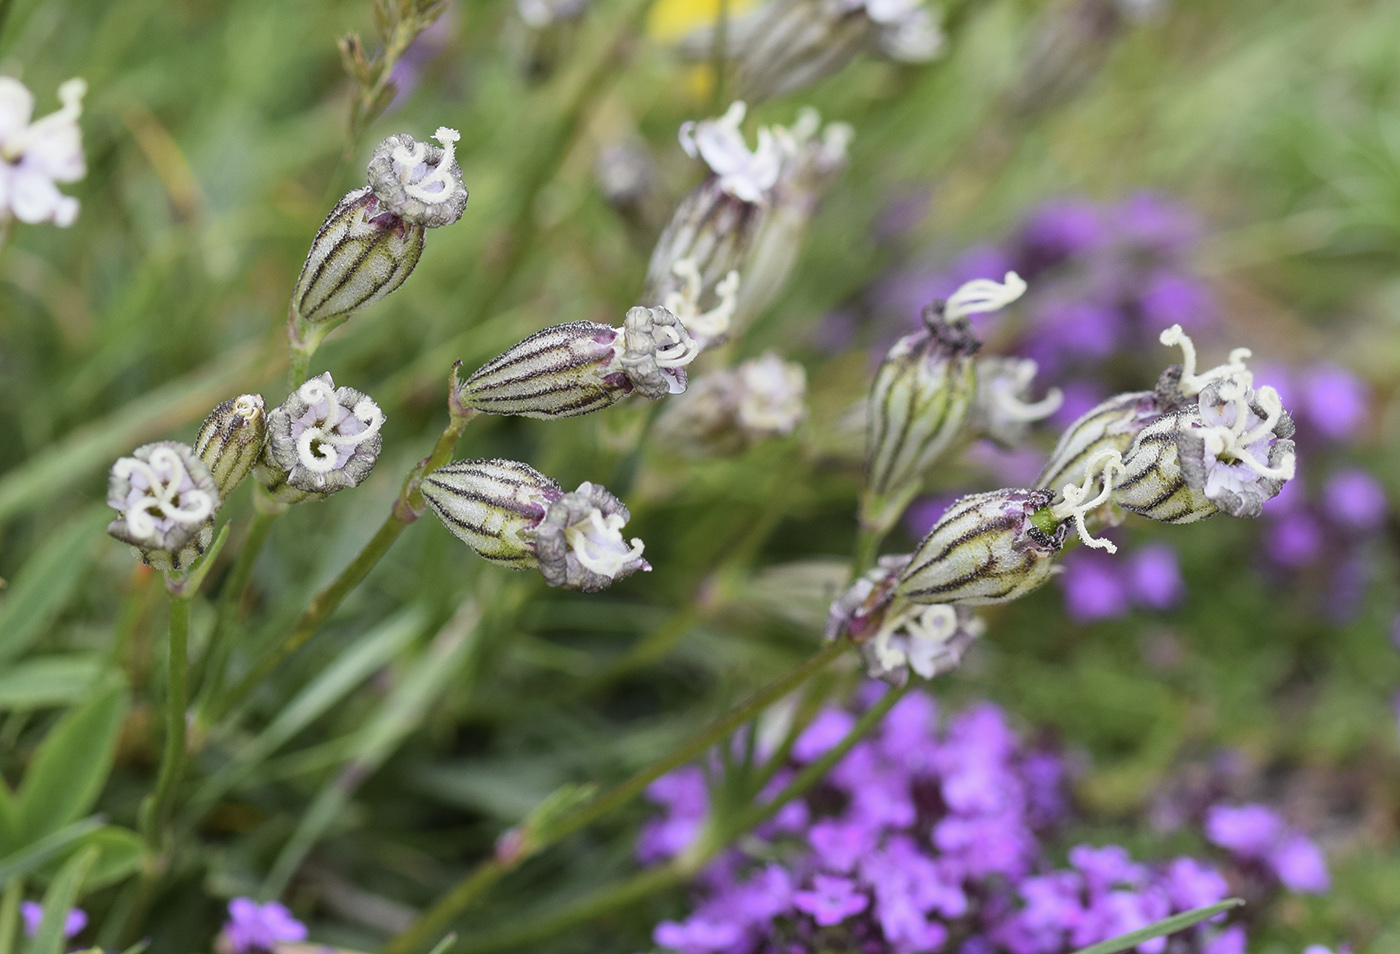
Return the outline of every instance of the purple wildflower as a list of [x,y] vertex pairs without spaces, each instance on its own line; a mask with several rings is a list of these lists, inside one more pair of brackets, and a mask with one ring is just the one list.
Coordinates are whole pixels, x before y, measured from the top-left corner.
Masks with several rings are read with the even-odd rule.
[[1268,862],[1282,883],[1291,890],[1302,893],[1321,893],[1326,891],[1331,884],[1325,860],[1319,848],[1312,840],[1300,833],[1287,838],[1270,852]]
[[1294,568],[1308,566],[1315,562],[1320,555],[1324,546],[1323,528],[1320,521],[1305,509],[1285,514],[1266,531],[1266,551],[1271,559],[1282,566]]
[[1319,893],[1326,890],[1330,882],[1325,860],[1318,846],[1305,835],[1291,829],[1278,813],[1264,805],[1249,804],[1241,806],[1214,805],[1207,811],[1205,821],[1206,834],[1209,839],[1243,860],[1261,864],[1287,888],[1302,893]]
[[869,897],[857,891],[855,881],[848,878],[817,874],[812,879],[813,888],[794,893],[794,906],[799,910],[811,915],[818,925],[827,926],[837,924],[850,916],[864,911],[869,905]]
[[1386,518],[1387,503],[1384,489],[1372,475],[1361,469],[1352,468],[1340,471],[1330,477],[1324,489],[1325,510],[1330,517],[1353,530],[1366,532],[1378,530]]
[[1136,602],[1156,610],[1167,610],[1180,600],[1185,590],[1175,549],[1167,543],[1157,543],[1141,547],[1127,558],[1127,571],[1130,591]]
[[1082,623],[1125,615],[1130,607],[1130,597],[1119,563],[1100,555],[1098,551],[1090,552],[1081,551],[1063,563],[1066,571],[1058,577],[1065,592],[1066,610],[1071,619]]
[[230,901],[228,907],[229,919],[222,931],[232,954],[249,954],[272,951],[279,942],[299,942],[305,940],[308,932],[306,926],[295,919],[288,908],[276,901],[260,904],[250,898],[240,897]]
[[[44,909],[42,904],[32,901],[24,901],[20,903],[19,910],[25,935],[33,939],[38,933],[43,919]],[[64,934],[65,938],[72,938],[82,931],[88,922],[88,917],[83,910],[75,908],[69,911],[65,919]]]
[[1365,424],[1369,402],[1369,391],[1366,384],[1345,368],[1335,365],[1322,365],[1312,369],[1304,375],[1302,383],[1303,398],[1302,406],[1311,424],[1324,435],[1336,441],[1352,439]]

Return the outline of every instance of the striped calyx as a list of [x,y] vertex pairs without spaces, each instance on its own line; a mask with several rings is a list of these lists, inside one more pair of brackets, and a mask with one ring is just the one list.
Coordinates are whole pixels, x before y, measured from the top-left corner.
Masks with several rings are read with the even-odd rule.
[[1142,430],[1163,413],[1163,401],[1159,392],[1144,391],[1120,394],[1101,403],[1073,422],[1061,436],[1036,482],[1035,487],[1053,491],[1058,495],[1066,485],[1078,485],[1086,479],[1086,464],[1099,453],[1111,449],[1125,455]]
[[362,392],[350,387],[336,387],[329,372],[308,380],[268,415],[268,438],[256,475],[278,502],[290,503],[323,498],[341,489],[357,486],[371,471],[383,446],[380,431],[386,418],[377,403]]
[[905,504],[918,489],[928,468],[947,450],[967,422],[976,392],[976,368],[973,357],[980,345],[966,320],[945,321],[939,305],[924,310],[925,329],[900,339],[887,354],[875,376],[868,405],[868,431],[862,517],[867,526],[886,528],[897,519]]
[[421,483],[421,490],[430,507],[448,530],[489,561],[515,569],[528,569],[539,565],[534,550],[533,534],[552,504],[564,495],[562,488],[554,481],[523,462],[496,459],[453,462],[427,475]]
[[634,391],[652,399],[684,391],[687,381],[685,368],[700,351],[678,319],[664,308],[636,308],[629,310],[623,328],[583,321],[554,326],[533,334],[482,367],[462,384],[458,396],[463,405],[487,413],[548,419],[581,415],[609,406]]
[[222,503],[214,477],[190,446],[178,442],[162,441],[144,445],[116,462],[110,470],[107,502],[119,515],[108,525],[108,534],[133,546],[148,565],[161,570],[181,570],[206,550],[213,536],[213,515]]
[[1048,516],[1048,508],[1055,495],[1047,490],[1007,489],[963,497],[952,504],[915,550],[908,565],[901,571],[895,590],[896,595],[914,603],[931,604],[984,605],[1010,601],[1027,594],[1050,578],[1055,557],[1062,547],[1069,526]]
[[424,227],[393,215],[371,188],[366,187],[348,193],[329,214],[314,239],[293,292],[292,304],[300,318],[313,324],[339,318],[386,296],[404,283],[420,258],[424,243]]
[[259,394],[246,394],[217,406],[199,428],[193,451],[209,469],[216,483],[221,499],[227,499],[252,469],[262,454],[267,428],[264,399]]

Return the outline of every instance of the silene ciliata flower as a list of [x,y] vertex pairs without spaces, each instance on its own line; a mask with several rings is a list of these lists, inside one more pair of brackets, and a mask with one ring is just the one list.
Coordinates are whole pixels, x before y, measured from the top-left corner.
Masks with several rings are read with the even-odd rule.
[[1144,428],[1123,457],[1124,474],[1115,482],[1110,501],[1121,509],[1166,523],[1190,523],[1223,511],[1233,517],[1259,517],[1264,502],[1274,497],[1295,474],[1294,426],[1273,387],[1252,388],[1252,376],[1243,363],[1250,352],[1237,348],[1225,365],[1196,374],[1194,346],[1177,325],[1162,333],[1162,343],[1181,345],[1184,355],[1177,388],[1183,400],[1195,398]]
[[201,426],[195,440],[194,452],[209,469],[216,483],[221,500],[226,500],[251,471],[262,455],[267,429],[264,398],[257,394],[245,394],[234,400],[223,402],[215,408]]
[[887,527],[894,522],[923,481],[924,474],[962,432],[972,410],[977,390],[975,354],[981,345],[966,317],[971,314],[996,310],[1017,299],[1027,287],[1014,273],[1007,273],[1004,283],[981,280],[962,285],[946,302],[936,302],[923,311],[923,329],[894,343],[878,370],[869,396],[865,488],[862,498],[862,520],[870,527]]
[[1079,484],[1087,475],[1086,463],[1101,452],[1110,449],[1124,454],[1146,426],[1161,416],[1163,403],[1158,392],[1145,391],[1120,394],[1106,400],[1079,417],[1063,432],[1036,482],[1036,487],[1057,492],[1067,484]]
[[553,326],[531,335],[475,372],[459,389],[462,404],[486,413],[549,419],[582,415],[608,406],[634,392],[653,400],[685,391],[687,383],[686,367],[701,351],[679,319],[664,307],[629,309],[622,328],[586,321]]
[[336,387],[329,371],[304,383],[268,415],[268,437],[257,475],[275,499],[288,504],[310,499],[321,499],[341,489],[357,486],[370,472],[378,458],[382,444],[381,430],[385,417],[378,404],[362,392],[350,387]]
[[916,548],[908,565],[901,572],[894,592],[912,602],[930,604],[984,605],[1012,601],[1034,590],[1049,579],[1069,526],[1048,512],[1054,496],[1050,491],[1008,489],[966,496],[953,503]]
[[806,415],[806,375],[802,366],[771,352],[759,358],[743,362],[733,368],[709,373],[695,380],[685,395],[671,402],[656,423],[657,436],[668,448],[690,454],[724,455],[738,453],[764,440],[791,435]]
[[848,638],[858,644],[868,675],[899,686],[906,682],[911,672],[927,680],[957,667],[968,647],[984,632],[984,624],[965,606],[913,602],[897,595],[896,589],[901,574],[911,561],[910,555],[883,556],[876,567],[857,580],[832,604],[826,626],[827,639]]
[[593,592],[605,589],[614,581],[651,568],[642,557],[644,546],[639,539],[624,540],[620,531],[630,517],[625,505],[602,487],[585,481],[576,491],[566,494],[556,482],[523,463],[505,460],[456,461],[427,475],[420,486],[427,502],[446,527],[487,560],[515,569],[537,568],[551,586]]
[[400,286],[415,267],[424,247],[425,229],[453,224],[462,216],[469,197],[454,155],[459,132],[440,126],[435,135],[442,147],[416,141],[407,134],[392,135],[377,146],[368,165],[368,186],[348,193],[333,209],[317,233],[293,292],[292,303],[299,317],[314,324],[338,318],[381,299]]
[[161,570],[183,570],[207,548],[212,539],[212,518],[221,503],[215,479],[190,446],[169,440],[147,444],[117,461],[110,470],[107,503],[120,513],[108,526],[109,534],[133,546],[148,565]]
[[[725,25],[725,53],[738,67],[737,83],[743,94],[757,101],[800,89],[843,70],[858,54],[868,51],[898,62],[921,63],[931,59],[939,52],[944,39],[930,11],[918,0],[770,0],[753,11],[734,18]],[[688,34],[681,42],[681,53],[698,58],[708,57],[715,46],[714,29],[708,28]]]
[[1051,388],[1040,401],[1030,401],[1030,393],[1038,368],[1037,361],[1025,358],[995,356],[978,358],[976,364],[977,387],[969,424],[971,429],[1008,448],[1023,444],[1030,425],[1051,415],[1059,408],[1063,400],[1063,393],[1057,388]]
[[18,79],[0,76],[0,221],[10,217],[29,224],[51,222],[60,227],[72,226],[79,212],[79,201],[58,191],[57,183],[71,183],[84,178],[86,168],[81,146],[81,128],[77,125],[88,84],[79,77],[66,81],[57,89],[61,109],[31,122],[35,104],[34,95]]

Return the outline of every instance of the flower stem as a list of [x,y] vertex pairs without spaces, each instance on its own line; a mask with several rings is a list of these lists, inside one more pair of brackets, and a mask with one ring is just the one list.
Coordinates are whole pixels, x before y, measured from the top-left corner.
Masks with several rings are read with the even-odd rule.
[[186,753],[186,710],[188,698],[188,679],[187,664],[189,609],[192,593],[171,594],[166,715],[166,737],[161,764],[155,789],[143,802],[140,811],[141,830],[151,854],[162,854],[164,835],[170,816],[176,788],[183,773]]
[[254,689],[284,661],[308,641],[348,595],[380,561],[406,527],[418,518],[425,503],[420,487],[422,477],[445,464],[450,458],[462,431],[475,412],[454,407],[448,425],[439,437],[430,456],[419,462],[409,473],[389,515],[374,535],[354,558],[329,585],[316,594],[288,634],[243,677],[226,698],[211,707],[211,723],[215,723],[244,700]]
[[711,746],[730,735],[773,703],[800,686],[844,652],[849,644],[844,639],[828,643],[802,663],[765,686],[743,703],[732,709],[678,746],[625,781],[550,823],[547,833],[525,832],[519,850],[506,857],[498,855],[486,860],[434,904],[432,908],[405,931],[392,939],[385,949],[385,954],[409,954],[422,948],[483,894],[501,877],[550,845],[576,832],[635,798],[655,779],[703,755]]
[[853,557],[851,572],[851,582],[854,582],[875,565],[880,546],[885,536],[885,532],[862,524],[858,531]]

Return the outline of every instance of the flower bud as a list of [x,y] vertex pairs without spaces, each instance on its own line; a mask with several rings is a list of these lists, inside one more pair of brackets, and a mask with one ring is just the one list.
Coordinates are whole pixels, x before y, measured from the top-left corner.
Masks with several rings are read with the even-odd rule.
[[865,574],[832,604],[826,627],[827,639],[846,637],[858,644],[869,675],[897,686],[907,682],[910,670],[927,680],[957,667],[964,652],[985,628],[967,607],[912,602],[896,595],[895,589],[901,573],[910,563],[910,555],[881,557],[878,566]]
[[416,141],[407,134],[392,135],[377,146],[368,165],[368,187],[349,192],[334,208],[317,233],[293,292],[292,305],[302,320],[315,324],[342,317],[389,294],[403,284],[421,256],[426,230],[454,223],[462,216],[469,197],[453,155],[460,133],[441,126],[435,135],[442,147]]
[[955,501],[916,548],[908,566],[900,573],[895,593],[912,602],[981,605],[1011,601],[1036,589],[1052,575],[1054,558],[1061,548],[1069,526],[1047,513],[1055,494],[1046,490],[1002,490],[967,496]]
[[262,454],[267,431],[264,399],[259,394],[245,394],[234,400],[224,402],[217,406],[201,426],[194,443],[194,453],[209,469],[216,483],[221,500],[226,500],[252,469]]
[[1261,515],[1263,503],[1276,495],[1295,472],[1294,426],[1273,388],[1254,389],[1235,378],[1209,383],[1200,393],[1196,403],[1164,416],[1143,430],[1124,457],[1124,473],[1114,484],[1110,500],[1124,510],[1166,523],[1191,523],[1222,511],[1234,517],[1252,518]]
[[267,416],[268,439],[256,474],[275,499],[288,504],[310,499],[321,499],[341,489],[358,485],[375,465],[382,446],[381,430],[385,417],[378,405],[362,392],[350,387],[336,388],[329,371],[304,383]]
[[737,453],[764,440],[791,434],[806,415],[805,394],[807,380],[802,365],[784,361],[771,351],[760,358],[744,362],[734,368],[710,373],[693,382],[686,394],[670,403],[656,423],[656,435],[668,448],[691,454],[727,455]]
[[571,493],[564,493],[557,483],[523,463],[501,460],[454,462],[426,476],[421,489],[430,506],[449,530],[490,561],[516,569],[538,568],[549,585],[592,592],[607,588],[614,581],[651,568],[641,557],[643,546],[641,540],[623,541],[621,529],[629,518],[626,507],[604,488],[587,482]]
[[385,297],[400,286],[416,266],[424,246],[424,227],[393,216],[372,189],[366,187],[350,192],[335,207],[317,232],[293,292],[292,303],[298,315],[310,323],[320,323],[342,316]]
[[983,357],[976,360],[976,393],[969,423],[970,429],[1008,448],[1024,443],[1030,423],[1042,420],[1055,412],[1062,402],[1063,396],[1059,388],[1050,388],[1041,401],[1029,402],[1030,391],[1038,366],[1034,360],[1014,357]]
[[118,518],[108,525],[109,534],[133,546],[150,566],[163,570],[181,570],[204,551],[212,539],[212,517],[221,502],[214,476],[188,445],[163,440],[141,446],[129,457],[120,458],[110,469],[107,504],[118,511]]
[[464,186],[462,172],[455,160],[455,144],[461,139],[459,131],[440,126],[433,135],[442,146],[416,141],[408,133],[389,136],[375,148],[368,166],[368,184],[382,203],[385,211],[407,222],[427,228],[437,228],[455,223],[463,214],[468,201],[468,191]]
[[525,416],[546,419],[581,415],[606,407],[635,391],[653,400],[686,390],[686,367],[700,350],[676,316],[664,308],[634,307],[628,311],[623,327],[616,328],[594,322],[580,321],[547,328],[530,336],[478,370],[459,388],[462,404],[486,413]]
[[452,462],[424,477],[420,488],[429,505],[448,530],[489,561],[515,569],[526,569],[539,565],[531,542],[534,532],[553,503],[565,494],[561,486],[525,463],[496,459]]
[[862,518],[871,526],[885,527],[892,523],[921,483],[928,468],[947,450],[966,424],[976,390],[976,373],[973,355],[981,345],[966,322],[946,323],[936,305],[925,311],[925,329],[896,341],[876,373],[869,400],[864,494],[862,498]]

